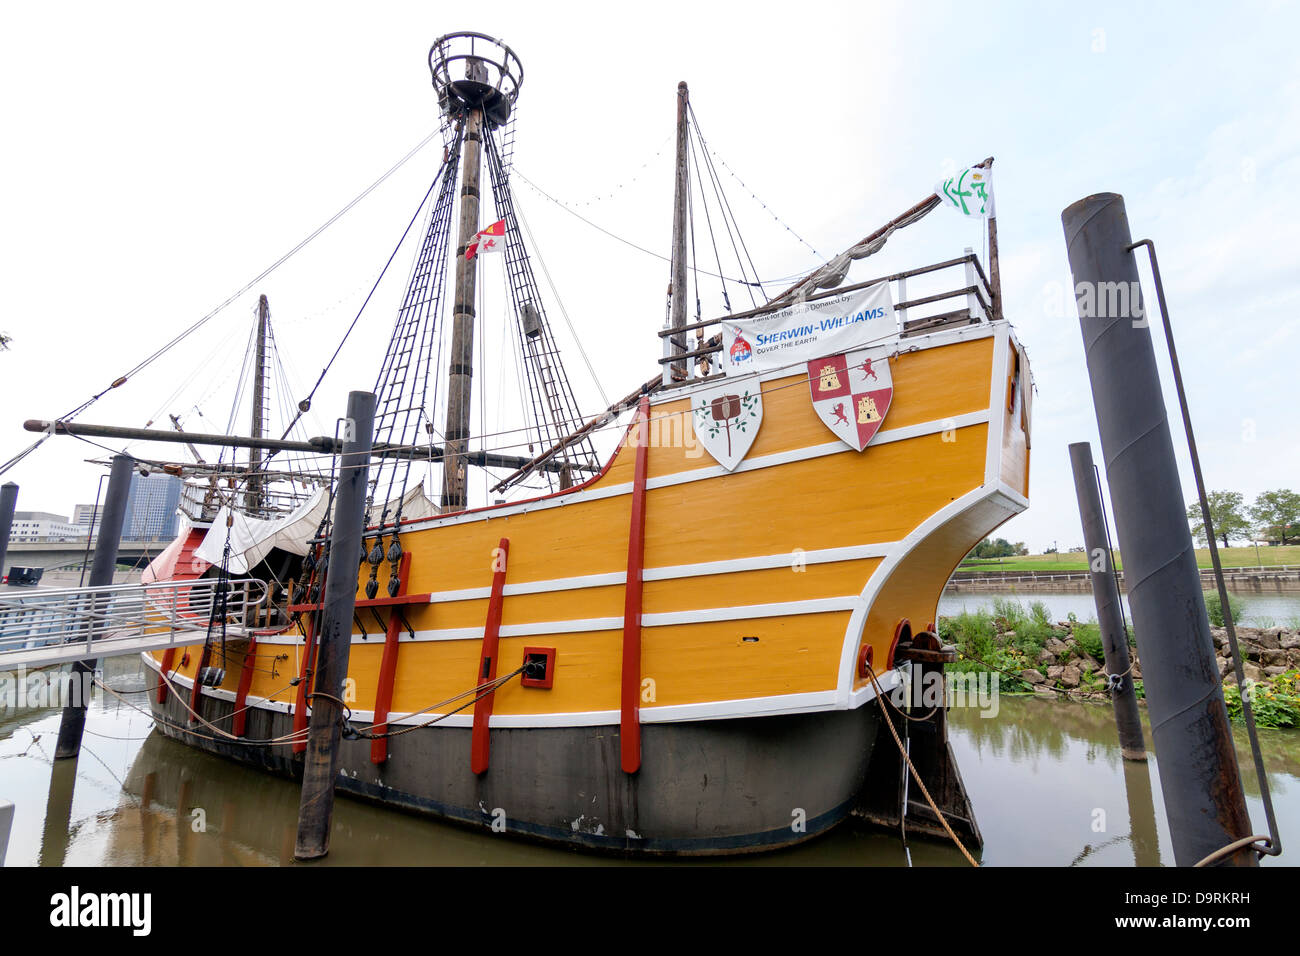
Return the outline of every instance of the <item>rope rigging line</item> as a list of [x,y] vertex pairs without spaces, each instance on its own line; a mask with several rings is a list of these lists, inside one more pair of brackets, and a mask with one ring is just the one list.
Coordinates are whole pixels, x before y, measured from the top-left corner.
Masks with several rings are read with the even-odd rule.
[[867,669],[871,682],[875,689],[877,702],[880,708],[881,714],[900,753],[909,771],[934,815],[957,848],[972,867],[978,868],[979,864],[966,848],[948,823],[947,819],[930,794],[914,765],[890,717],[884,701],[884,692],[872,667],[868,662]]
[[[607,236],[631,248],[665,262],[671,262],[671,257],[661,254],[622,237],[603,227],[570,208],[537,185],[516,167],[513,172],[538,194],[586,224]],[[701,269],[709,277],[724,278],[739,285],[752,286],[747,280],[721,275]],[[769,283],[789,281],[803,277],[806,273],[801,272],[776,279],[768,280]]]
[[[379,274],[336,349],[324,366],[306,398],[299,405],[299,413],[290,424],[289,428],[293,427],[305,412],[310,409],[311,401],[357,324],[400,249],[440,180],[446,176],[451,161],[447,159],[439,169],[429,187]],[[458,150],[451,152],[453,156],[458,154]],[[289,435],[289,429],[285,429],[285,436]]]
[[[700,298],[698,260],[695,231],[694,196],[691,186],[694,178],[691,174],[691,165],[689,155],[686,165],[687,197],[687,219],[689,230],[690,254],[690,262],[694,284],[695,315],[694,320],[699,323],[703,319],[701,302]],[[707,204],[702,198],[702,203],[705,207],[707,220]]]
[[575,207],[590,206],[614,197],[625,188],[638,181],[642,172],[647,169],[652,161],[663,155],[663,148],[673,139],[673,134],[670,132],[665,135],[652,155],[639,166],[630,178],[624,179],[609,189],[607,193],[603,190],[598,193],[591,194],[590,198],[579,201],[572,201],[568,204]]
[[601,383],[587,351],[584,347],[549,271],[542,253],[523,212],[516,207],[516,212],[524,234],[528,241],[529,247],[533,249],[548,285],[569,331],[594,383],[603,403],[608,406],[610,401]]
[[[443,703],[451,702],[472,693],[475,697],[445,714],[440,714],[424,723],[378,734],[370,733],[369,730],[380,724],[372,724],[367,728],[345,728],[351,733],[358,737],[366,739],[382,739],[395,737],[431,726],[472,706],[481,700],[493,694],[505,684],[525,671],[526,665],[520,667],[508,674],[486,683],[482,684]],[[436,704],[416,713],[424,713],[444,704]],[[408,718],[416,715],[407,715]]]
[[[507,429],[485,433],[481,437],[491,437],[524,434],[521,440],[491,446],[493,451],[504,452],[533,448],[531,440],[525,434],[531,430],[531,425]],[[617,412],[607,410],[591,418],[606,417],[605,423],[587,428],[587,433],[593,435],[605,433],[626,431],[626,426],[618,423],[617,418],[634,407],[634,403],[620,408]],[[780,385],[760,388],[760,394],[767,395],[790,388],[805,387],[807,382],[807,374],[800,374],[794,381]],[[647,421],[651,423],[673,420],[691,414],[688,410],[652,416]],[[79,434],[69,436],[116,455],[116,450]],[[333,471],[323,469],[315,473],[323,485],[328,484]],[[140,464],[163,466],[166,462],[136,458]],[[241,474],[228,476],[239,482],[244,481],[248,475]],[[887,335],[867,344],[872,344],[887,340]],[[335,456],[325,455],[325,459],[332,461]]]
[[[420,420],[426,415],[434,340],[438,339],[440,307],[446,293],[447,262],[455,198],[460,149],[450,153],[441,175],[441,187],[429,214],[424,239],[409,276],[407,289],[395,320],[375,388],[377,402],[374,431],[374,443],[415,443]],[[377,588],[377,569],[384,556],[381,541],[391,508],[395,506],[390,561],[401,559],[396,534],[414,460],[408,457],[405,461],[382,459],[370,474],[364,524],[369,525],[372,507],[383,504],[373,545],[368,555],[372,566],[368,589]],[[382,503],[375,500],[382,493]]]
[[[584,423],[576,397],[543,305],[496,139],[490,135],[484,139],[497,216],[505,223],[505,270],[516,319],[519,348],[522,356],[538,436],[548,450],[547,460],[559,457],[566,467],[578,466],[597,467],[599,463],[594,445],[587,436],[572,442],[565,442]],[[547,469],[545,476],[549,487],[554,488],[557,475]],[[583,350],[583,357],[595,380],[590,361]],[[562,486],[566,480],[562,472],[558,477]]]
[[61,421],[70,421],[101,398],[107,392],[118,387],[150,365],[204,325],[308,245],[387,180],[423,149],[437,135],[436,131],[427,135],[401,159],[316,229],[233,294],[216,307],[131,368],[112,383],[61,417]]
[[[708,207],[707,201],[702,202],[705,214],[706,223],[719,275],[723,306],[727,313],[732,313],[732,308],[726,286],[726,280],[721,278],[723,269],[712,222],[712,217]],[[692,140],[691,146],[693,157],[695,152],[695,145]],[[702,330],[697,335],[697,341],[702,335]],[[703,199],[704,193],[701,184],[701,194]],[[698,158],[696,164],[698,168]]]
[[767,206],[740,178],[730,167],[722,157],[718,155],[716,151],[710,151],[710,153],[749,195],[779,224],[789,232],[798,241],[820,259],[823,255],[815,249]]
[[[204,734],[154,715],[126,699],[124,695],[97,678],[92,682],[116,698],[127,707],[149,717],[154,723],[197,738],[245,746],[290,746],[305,739],[309,728],[275,737],[263,739],[250,739],[237,736],[217,726],[195,711],[176,688],[171,677],[160,671],[159,676],[165,687],[192,719],[211,730],[214,734]],[[346,738],[383,739],[398,736],[431,726],[473,705],[494,693],[507,683],[525,671],[525,665],[510,673],[479,685],[445,700],[425,707],[401,718],[409,719],[431,711],[471,695],[473,699],[445,714],[439,714],[427,722],[379,734],[371,733],[380,723],[373,723],[354,729],[346,717],[341,717]],[[216,719],[225,721],[244,711],[254,709],[255,705],[248,704]],[[270,700],[297,683],[296,681],[274,692],[266,699]],[[318,691],[308,696],[331,697]],[[391,719],[383,724],[392,724]]]
[[[707,142],[703,135],[693,110],[693,106],[688,102],[687,107],[691,121],[689,127],[698,141],[705,160],[704,165],[720,204],[723,222],[726,227],[743,276],[748,277],[745,270],[745,261],[749,262],[749,272],[753,274],[754,282],[747,287],[754,307],[758,308],[758,303],[753,296],[753,289],[757,288],[766,295],[763,285],[759,280],[758,272],[742,236],[736,219],[716,171],[709,157]],[[735,249],[738,240],[740,249]],[[740,258],[743,249],[744,259]]]
[[[358,324],[360,319],[424,209],[435,189],[446,178],[448,169],[457,151],[449,151],[401,235],[334,351],[322,369],[307,396],[298,403],[297,410],[281,435],[281,439],[287,439],[302,418],[312,408],[312,400]],[[279,452],[271,449],[262,461],[259,474],[269,474],[270,463]],[[330,476],[334,475],[334,463],[331,455]],[[328,523],[328,513],[322,523]]]

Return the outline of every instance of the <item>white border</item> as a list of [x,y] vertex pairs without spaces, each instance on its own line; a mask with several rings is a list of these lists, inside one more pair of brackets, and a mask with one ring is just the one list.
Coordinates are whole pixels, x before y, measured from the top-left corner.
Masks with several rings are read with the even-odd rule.
[[890,554],[874,571],[858,598],[852,615],[846,629],[837,685],[837,707],[857,707],[853,690],[857,660],[857,651],[869,612],[877,596],[899,565],[927,538],[938,528],[966,512],[987,504],[1005,509],[1013,514],[1024,509],[1013,500],[1006,500],[1003,505],[998,503],[1007,498],[1002,489],[981,486],[956,499],[927,518],[903,539],[902,546]]
[[[809,713],[836,709],[836,691],[822,691],[681,705],[649,705],[640,707],[641,723],[669,723]],[[622,716],[618,710],[567,713],[491,715],[489,726],[496,728],[527,728],[618,725]],[[246,699],[246,706],[283,713],[293,713],[295,704],[250,695]],[[388,715],[388,724],[410,726],[425,723],[437,716],[437,712],[414,714],[394,712]],[[469,728],[473,723],[473,712],[463,711],[438,720],[438,726]],[[236,693],[219,688],[202,687],[200,694],[232,703],[236,700]],[[901,682],[901,675],[895,670],[878,675],[882,690],[889,692]],[[875,687],[868,686],[855,693],[853,708],[875,698]],[[374,723],[374,711],[350,709],[351,720],[357,723]],[[169,679],[182,690],[192,690],[193,679],[174,673]],[[142,655],[146,666],[157,673],[160,664],[148,655]]]

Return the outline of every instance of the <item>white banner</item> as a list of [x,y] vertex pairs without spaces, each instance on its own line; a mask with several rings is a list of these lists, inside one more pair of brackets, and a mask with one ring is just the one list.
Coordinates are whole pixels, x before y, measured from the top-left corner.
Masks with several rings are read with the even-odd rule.
[[854,349],[895,334],[897,327],[889,285],[886,280],[860,291],[789,306],[774,312],[743,320],[722,322],[724,369],[729,376],[779,368]]

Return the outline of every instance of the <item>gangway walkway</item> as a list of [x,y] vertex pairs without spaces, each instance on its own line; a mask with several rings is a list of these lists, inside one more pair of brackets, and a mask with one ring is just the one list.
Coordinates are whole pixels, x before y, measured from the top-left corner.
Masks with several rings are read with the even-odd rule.
[[[0,671],[135,654],[146,651],[203,642],[213,618],[213,609],[222,601],[222,587],[230,588],[225,600],[225,636],[231,640],[249,636],[251,629],[244,622],[256,622],[268,596],[265,582],[251,578],[221,580],[214,578],[193,580],[45,590],[0,594]],[[220,618],[212,626],[220,628]]]

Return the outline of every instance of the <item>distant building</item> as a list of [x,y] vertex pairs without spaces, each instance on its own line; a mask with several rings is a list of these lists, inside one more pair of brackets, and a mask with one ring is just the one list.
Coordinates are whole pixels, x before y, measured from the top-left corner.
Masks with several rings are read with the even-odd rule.
[[135,473],[132,478],[122,532],[122,540],[161,539],[170,539],[176,536],[178,524],[177,510],[183,483],[179,478],[168,475],[142,475]]
[[71,540],[85,537],[85,528],[70,521],[64,516],[46,512],[24,511],[15,511],[11,528],[10,541],[28,543],[48,541]]
[[90,527],[92,517],[95,513],[96,508],[95,504],[79,504],[74,507],[72,518],[72,522],[84,528]]

